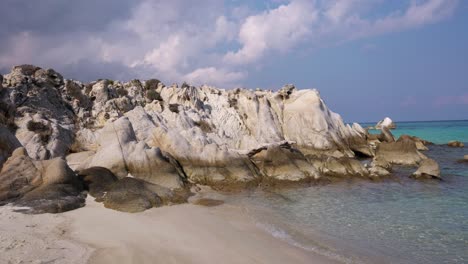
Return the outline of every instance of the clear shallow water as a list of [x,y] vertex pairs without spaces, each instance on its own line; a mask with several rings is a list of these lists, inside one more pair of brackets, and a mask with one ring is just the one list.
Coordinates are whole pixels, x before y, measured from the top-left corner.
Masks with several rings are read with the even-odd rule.
[[[468,165],[456,162],[468,153],[468,148],[450,148],[443,145],[433,145],[425,154],[439,162],[444,180],[440,182],[436,181],[418,181],[407,178],[416,168],[399,168],[394,170],[394,179],[381,182],[374,182],[358,180],[314,187],[276,191],[258,191],[233,198],[233,202],[245,204],[253,208],[252,212],[260,227],[291,244],[332,257],[343,262],[358,263],[468,263]],[[416,131],[426,131],[413,125],[401,126],[400,132],[421,137],[436,142],[447,142],[446,138],[467,142],[468,132],[466,126],[468,122],[464,121],[461,125],[465,132],[459,133],[463,129],[455,127],[451,128],[452,133],[437,131],[435,124],[418,123],[424,127],[434,127],[427,134],[410,133]],[[447,124],[437,122],[440,130],[446,130]],[[444,135],[441,140],[434,135]],[[434,136],[430,138],[423,136],[430,134]]]

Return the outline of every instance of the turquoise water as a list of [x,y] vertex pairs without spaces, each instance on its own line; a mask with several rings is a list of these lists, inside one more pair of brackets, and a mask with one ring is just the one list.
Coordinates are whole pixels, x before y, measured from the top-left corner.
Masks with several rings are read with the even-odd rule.
[[[397,137],[403,134],[407,134],[417,136],[437,144],[443,144],[453,140],[464,142],[468,142],[468,120],[464,120],[460,121],[444,121],[422,122],[396,122],[397,128],[390,131]],[[375,123],[363,123],[361,124],[364,128],[367,127],[375,126]],[[375,133],[380,133],[376,130],[370,130],[370,132]]]
[[[419,181],[407,178],[416,168],[400,167],[394,169],[392,179],[381,182],[374,182],[354,179],[344,182],[306,188],[271,191],[257,190],[251,193],[234,198],[234,203],[247,204],[253,208],[252,213],[259,226],[279,238],[296,246],[323,254],[345,263],[468,263],[468,164],[456,162],[468,153],[468,148],[451,148],[444,145],[433,145],[425,154],[439,162],[444,180],[440,182],[433,180]],[[446,143],[448,139],[468,142],[468,121],[451,122],[422,122],[398,124],[395,134],[405,133],[425,138],[437,143]]]

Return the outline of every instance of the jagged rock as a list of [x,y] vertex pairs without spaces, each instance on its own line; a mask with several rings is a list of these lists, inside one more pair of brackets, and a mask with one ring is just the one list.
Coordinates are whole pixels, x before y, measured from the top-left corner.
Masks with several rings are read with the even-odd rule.
[[450,147],[458,147],[462,148],[464,147],[464,143],[463,143],[459,141],[450,141],[446,144]]
[[381,128],[385,127],[389,129],[395,129],[396,127],[396,126],[393,121],[389,117],[385,117],[385,118],[377,123],[375,127],[377,129],[383,129]]
[[[71,80],[65,80],[53,70],[44,70],[34,66],[23,65],[13,68],[12,73],[5,75],[6,96],[1,99],[10,103],[16,112],[12,114],[17,125],[16,135],[33,159],[39,160],[67,156],[67,162],[75,169],[81,170],[95,166],[106,167],[119,178],[130,176],[173,189],[184,187],[186,181],[217,186],[244,186],[258,183],[266,175],[292,181],[305,177],[307,171],[313,171],[312,160],[305,164],[302,155],[324,162],[331,157],[329,162],[334,169],[334,163],[344,162],[346,169],[336,169],[336,171],[350,171],[357,175],[363,175],[367,173],[354,160],[355,155],[371,157],[375,155],[375,147],[370,144],[368,133],[359,124],[346,125],[339,115],[330,111],[321,98],[318,90],[298,90],[292,85],[286,85],[279,92],[239,89],[227,91],[208,86],[194,87],[189,85],[177,86],[166,86],[157,80],[121,82],[109,80],[100,80],[87,84]],[[263,150],[257,166],[247,155],[250,151],[280,144],[285,141],[290,142],[299,153],[285,149]],[[277,152],[280,166],[272,167],[262,160],[264,153]],[[297,167],[296,172],[280,176],[279,169],[282,165]],[[294,162],[290,165],[284,163],[288,159]],[[149,93],[154,93],[154,98],[148,98]]]
[[57,213],[77,208],[84,205],[84,197],[81,193],[82,189],[82,184],[70,168],[66,165],[65,161],[60,158],[49,160],[39,161],[35,161],[28,156],[25,149],[21,147],[15,150],[10,158],[5,163],[0,173],[0,202],[14,202],[20,205],[30,207],[26,212],[35,213]]
[[92,167],[78,172],[78,175],[82,180],[89,194],[98,200],[101,200],[107,191],[109,191],[110,187],[114,182],[118,181],[118,178],[109,170],[105,168],[101,167]]
[[390,164],[405,165],[416,165],[424,159],[428,158],[417,150],[416,143],[411,139],[406,137],[402,137],[395,142],[383,142],[377,146],[376,155],[374,161],[376,165],[384,168],[388,168]]
[[435,160],[431,159],[426,159],[422,161],[421,160],[420,166],[412,175],[412,177],[417,178],[434,178],[441,179],[440,173],[440,169],[438,164]]
[[[46,70],[30,65],[15,66],[10,74],[5,75],[6,83],[8,86],[8,97],[3,99],[4,103],[11,104],[15,111],[15,123],[18,127],[15,134],[18,139],[27,150],[29,154],[33,159],[40,160],[58,157],[63,157],[67,152],[73,140],[74,132],[74,113],[70,106],[64,101],[58,88],[57,87],[64,84],[61,75],[50,69]],[[36,126],[31,126],[32,122],[38,124],[42,124],[44,129],[35,130]]]
[[267,180],[274,181],[274,180],[281,181],[296,181],[294,182],[304,181],[312,179],[318,179],[320,176],[318,172],[314,166],[308,162],[307,158],[299,151],[291,146],[288,142],[281,144],[271,145],[258,149],[252,150],[248,155],[255,165],[259,168],[260,172]]

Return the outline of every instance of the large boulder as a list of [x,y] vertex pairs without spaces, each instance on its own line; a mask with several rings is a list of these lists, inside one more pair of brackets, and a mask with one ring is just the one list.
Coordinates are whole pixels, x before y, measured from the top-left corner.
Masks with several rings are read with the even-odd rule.
[[389,129],[395,129],[396,127],[395,123],[389,117],[385,117],[385,118],[377,123],[375,127],[377,129],[383,129],[381,128],[385,127]]
[[185,190],[179,191],[173,191],[167,188],[138,179],[129,177],[126,177],[111,184],[102,199],[105,207],[116,210],[121,211],[134,213],[143,211],[155,207],[163,205],[177,204],[187,202],[189,193]]
[[296,182],[307,181],[313,179],[318,179],[320,176],[316,168],[308,162],[307,158],[298,150],[291,146],[288,142],[282,143],[284,144],[271,145],[258,149],[253,150],[248,154],[250,158],[259,170],[261,174],[265,177],[264,180],[269,181],[285,181]]
[[383,142],[377,146],[376,153],[376,157],[373,159],[376,165],[384,168],[388,168],[391,164],[402,165],[415,165],[419,164],[423,160],[428,158],[417,150],[416,143],[411,139],[406,137],[402,137],[395,142]]
[[110,170],[102,167],[92,167],[78,172],[78,176],[82,179],[86,190],[87,189],[89,194],[98,200],[101,200],[109,189],[112,184],[119,180]]
[[435,160],[431,159],[426,159],[421,162],[419,167],[412,175],[412,177],[417,178],[434,178],[441,179],[440,170],[438,163]]
[[446,144],[450,147],[457,147],[462,148],[464,147],[464,143],[463,143],[459,141],[450,141]]
[[84,205],[84,197],[81,192],[82,190],[82,184],[63,159],[57,158],[51,160],[39,161],[35,161],[28,156],[24,148],[17,148],[9,159],[5,163],[0,173],[0,203],[13,202],[20,205],[30,207],[26,211],[32,213],[57,213],[77,208]]

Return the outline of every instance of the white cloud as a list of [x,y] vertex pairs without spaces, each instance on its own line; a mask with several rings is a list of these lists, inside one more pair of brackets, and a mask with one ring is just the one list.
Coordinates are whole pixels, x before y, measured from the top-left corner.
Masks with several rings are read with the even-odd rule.
[[208,67],[206,68],[200,68],[184,76],[185,80],[196,85],[208,84],[209,85],[215,83],[222,87],[232,87],[239,86],[241,81],[248,75],[243,72],[233,72],[223,69],[217,69],[213,67]]
[[310,32],[310,26],[317,18],[317,12],[314,7],[313,2],[307,1],[294,1],[286,5],[281,5],[277,8],[257,15],[249,16],[242,25],[239,34],[239,42],[242,44],[242,48],[235,52],[229,52],[225,55],[224,60],[229,63],[238,64],[243,64],[253,62],[264,55],[268,50],[274,50],[285,51],[297,44],[301,40],[305,39]]
[[[185,80],[199,84],[206,83],[214,85],[230,86],[241,84],[249,76],[245,73],[260,66],[266,56],[288,53],[300,47],[310,48],[329,45],[396,31],[408,30],[437,22],[450,16],[457,6],[458,0],[412,0],[402,9],[387,10],[387,14],[377,15],[373,11],[385,0],[307,0],[275,1],[276,7],[268,10],[256,11],[244,5],[230,7],[217,0],[207,0],[190,2],[181,0],[166,1],[160,0],[142,0],[134,4],[133,8],[128,8],[127,14],[120,13],[117,19],[106,18],[107,24],[98,19],[99,27],[82,28],[77,26],[71,31],[51,32],[48,28],[41,32],[40,27],[32,25],[38,20],[23,21],[20,28],[12,33],[6,31],[16,25],[6,26],[0,29],[0,68],[10,67],[15,64],[24,63],[32,63],[60,69],[70,65],[85,65],[84,61],[91,61],[94,69],[98,69],[98,65],[102,63],[103,73],[109,64],[121,71],[126,68],[133,72],[137,72],[141,78],[157,77],[168,82],[180,82]],[[59,21],[52,21],[49,23],[62,23]],[[55,8],[51,5],[47,10]]]

